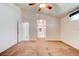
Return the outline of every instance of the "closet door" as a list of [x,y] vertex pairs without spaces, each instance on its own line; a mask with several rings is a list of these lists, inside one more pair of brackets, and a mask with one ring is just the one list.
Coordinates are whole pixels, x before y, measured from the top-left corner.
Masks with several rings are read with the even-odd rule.
[[20,26],[19,31],[19,41],[28,41],[29,39],[29,23],[25,22],[20,23],[20,24],[19,28]]

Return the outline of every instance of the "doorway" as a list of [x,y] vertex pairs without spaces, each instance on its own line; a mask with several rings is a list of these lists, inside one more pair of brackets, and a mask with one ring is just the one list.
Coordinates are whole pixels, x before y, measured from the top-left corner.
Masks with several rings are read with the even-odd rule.
[[40,39],[45,39],[46,37],[46,20],[42,19],[38,19],[40,20],[37,20],[37,38]]
[[21,41],[28,41],[29,39],[29,23],[27,22],[19,22],[19,24],[18,28],[19,26],[18,31],[19,31],[18,36],[19,36],[18,39],[19,43]]

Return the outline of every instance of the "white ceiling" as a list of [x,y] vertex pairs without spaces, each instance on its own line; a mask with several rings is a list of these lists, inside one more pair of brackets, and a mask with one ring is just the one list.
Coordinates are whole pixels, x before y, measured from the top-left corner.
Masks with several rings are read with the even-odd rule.
[[52,7],[53,7],[52,10],[49,11],[48,9],[45,9],[40,12],[38,12],[39,4],[38,2],[35,6],[29,6],[28,3],[17,3],[19,4],[15,4],[17,5],[24,10],[29,12],[38,13],[45,14],[58,17],[63,17],[65,13],[66,14],[69,13],[69,12],[78,7],[79,7],[79,3],[51,3]]

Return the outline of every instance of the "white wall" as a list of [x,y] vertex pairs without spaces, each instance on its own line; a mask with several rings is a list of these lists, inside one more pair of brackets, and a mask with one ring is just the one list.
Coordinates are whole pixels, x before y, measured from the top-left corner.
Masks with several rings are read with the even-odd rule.
[[47,34],[46,39],[51,40],[59,40],[59,37],[60,33],[59,35],[60,31],[60,22],[58,21],[61,21],[56,18],[51,16],[50,16],[42,14],[35,13],[29,12],[25,12],[24,10],[23,17],[23,22],[29,22],[30,30],[29,28],[30,32],[29,30],[30,34],[30,39],[36,39],[37,37],[37,26],[36,28],[37,24],[36,22],[38,21],[36,20],[43,19],[47,21],[47,33],[46,31]]
[[68,15],[62,19],[61,22],[61,40],[70,45],[78,49],[79,49],[79,20],[74,21],[70,21],[70,17],[69,19]]
[[0,52],[4,51],[5,50],[13,45],[17,43],[17,21],[21,19],[20,16],[21,15],[20,10],[19,8],[15,6],[10,4],[11,5],[7,4],[0,4]]

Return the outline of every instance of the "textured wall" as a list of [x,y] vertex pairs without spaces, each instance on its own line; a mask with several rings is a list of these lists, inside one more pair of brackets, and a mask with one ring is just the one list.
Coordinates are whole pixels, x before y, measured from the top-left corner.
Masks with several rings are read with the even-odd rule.
[[36,24],[37,21],[35,20],[43,19],[47,21],[47,31],[46,34],[47,32],[46,36],[47,34],[46,38],[52,40],[50,39],[55,40],[59,40],[59,37],[60,33],[59,35],[60,31],[60,23],[58,19],[57,18],[46,15],[40,14],[29,12],[24,12],[23,15],[23,20],[21,21],[25,22],[29,22],[30,24],[29,23],[30,27],[30,38],[33,39],[37,38],[37,28],[36,30],[37,22]]
[[13,45],[17,43],[17,21],[21,19],[20,16],[21,18],[20,13],[20,11],[16,6],[12,5],[4,4],[0,4],[0,52],[4,51],[5,50]]
[[78,49],[79,49],[79,20],[74,21],[70,21],[72,20],[67,16],[65,17],[61,20],[61,40],[74,47]]

